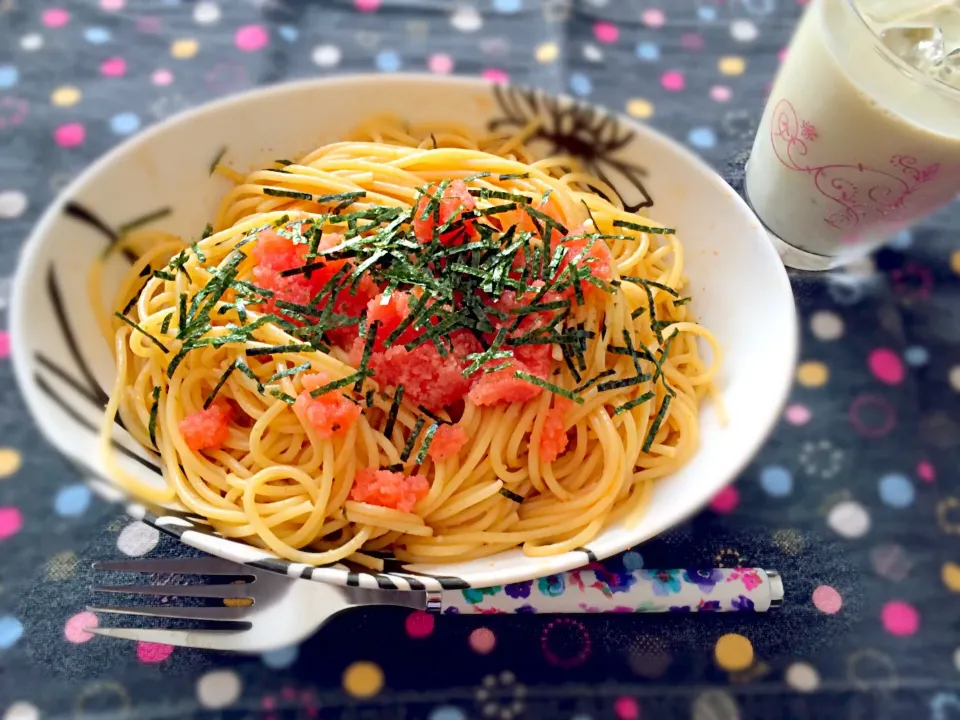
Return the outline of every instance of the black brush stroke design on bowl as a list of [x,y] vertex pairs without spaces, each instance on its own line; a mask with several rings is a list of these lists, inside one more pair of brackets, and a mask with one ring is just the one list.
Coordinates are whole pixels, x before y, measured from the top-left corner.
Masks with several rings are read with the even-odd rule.
[[[627,212],[636,212],[643,208],[653,207],[654,201],[644,185],[644,179],[648,174],[646,169],[617,156],[618,152],[631,143],[637,135],[631,130],[621,125],[613,115],[581,103],[558,99],[535,89],[500,85],[493,86],[493,93],[502,115],[488,122],[488,128],[492,133],[507,129],[519,132],[536,119],[542,123],[530,137],[528,142],[544,141],[550,145],[549,155],[567,155],[575,157],[582,162],[584,169],[614,189]],[[614,179],[612,175],[618,175],[634,191],[628,194],[626,188]],[[590,190],[612,201],[600,189],[590,186]],[[629,197],[640,195],[639,202],[630,202]]]

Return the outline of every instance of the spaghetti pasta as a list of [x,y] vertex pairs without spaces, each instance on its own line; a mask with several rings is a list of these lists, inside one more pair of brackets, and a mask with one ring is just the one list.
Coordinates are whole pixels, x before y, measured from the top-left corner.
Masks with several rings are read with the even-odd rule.
[[[683,247],[673,230],[624,211],[613,191],[565,156],[536,160],[524,145],[535,125],[513,136],[480,136],[454,125],[412,126],[385,115],[362,124],[345,140],[243,176],[228,167],[217,170],[235,180],[204,235],[194,243],[143,228],[122,237],[116,247],[136,257],[109,313],[96,298],[101,328],[115,355],[118,375],[103,421],[102,449],[114,477],[131,492],[159,505],[177,503],[208,520],[221,535],[263,547],[288,560],[316,565],[347,559],[375,569],[382,562],[373,554],[387,550],[403,561],[448,562],[482,557],[518,546],[533,557],[565,552],[586,544],[611,522],[636,523],[649,499],[654,481],[680,468],[697,451],[699,405],[712,390],[722,352],[711,334],[692,319],[684,294]],[[160,456],[167,487],[148,487],[124,471],[112,456],[111,440],[118,418],[131,437]],[[712,347],[710,363],[699,352],[700,339]],[[98,295],[101,268],[90,279],[91,293]]]

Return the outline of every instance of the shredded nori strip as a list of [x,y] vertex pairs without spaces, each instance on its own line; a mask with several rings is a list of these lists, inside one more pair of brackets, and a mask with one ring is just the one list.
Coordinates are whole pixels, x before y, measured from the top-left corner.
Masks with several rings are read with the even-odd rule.
[[356,382],[358,376],[363,377],[361,373],[357,372],[337,380],[333,381],[309,392],[312,398],[318,398],[329,392],[341,389],[350,385]]
[[265,347],[251,348],[247,350],[247,356],[256,356],[277,354],[297,352],[304,352],[313,351],[313,346],[309,344],[288,344],[286,345],[278,345]]
[[692,301],[692,297],[688,296],[687,297],[683,297],[673,302],[673,306],[682,306],[687,304]]
[[436,423],[441,424],[451,425],[453,424],[450,420],[445,420],[422,405],[418,405],[418,410]]
[[634,276],[622,276],[620,279],[646,286],[655,287],[663,290],[674,297],[679,297],[679,293],[671,287],[661,283]]
[[617,415],[627,412],[630,410],[655,398],[655,392],[648,392],[615,408],[614,414]]
[[234,361],[224,372],[216,385],[204,401],[203,407],[205,410],[209,408],[218,393],[226,382],[229,377],[237,368],[237,361]]
[[298,366],[281,371],[275,373],[267,379],[266,384],[271,384],[280,379],[293,376],[299,373],[311,369],[311,364],[309,361]]
[[574,392],[581,393],[590,388],[604,378],[615,374],[615,370],[611,369],[599,373],[599,374],[583,383],[574,389]]
[[296,399],[288,394],[283,392],[278,389],[270,389],[267,393],[289,405],[293,405],[296,403]]
[[292,161],[285,159],[275,159],[274,162],[283,166],[288,166],[294,164],[293,161]]
[[158,385],[153,388],[152,395],[153,401],[150,412],[148,429],[151,442],[159,451],[159,447],[156,438],[156,430],[159,404],[159,400],[161,389]]
[[616,220],[612,223],[614,227],[621,227],[645,233],[654,234],[671,235],[676,233],[675,229],[651,227],[621,220]]
[[217,167],[227,151],[227,147],[223,146],[211,162],[209,166],[209,175],[212,175],[215,171]]
[[407,462],[409,458],[418,437],[426,422],[423,417],[418,417],[401,453],[400,458],[403,463]]
[[314,196],[308,193],[301,192],[270,187],[264,187],[262,190],[263,195],[301,200],[310,201],[314,199]]
[[396,389],[388,415],[384,431],[384,435],[389,439],[392,435],[404,393],[405,389],[403,385],[399,385]]
[[526,498],[504,487],[502,487],[498,492],[503,496],[512,501],[518,504],[522,504]]
[[664,398],[659,411],[649,431],[642,448],[645,453],[649,451],[661,426],[673,396],[668,394]]
[[361,391],[364,380],[375,374],[369,368],[369,364],[378,332],[381,325],[380,321],[378,320],[366,329],[366,337],[363,348],[362,355],[358,369],[358,377],[353,389],[355,393]]
[[620,379],[599,384],[597,388],[599,392],[629,387],[643,383],[651,380],[653,376],[649,374],[643,374],[632,377]]
[[415,460],[415,464],[420,465],[425,461],[434,436],[440,424],[434,421],[428,428],[425,434],[419,451]]
[[160,332],[162,334],[167,334],[169,327],[171,323],[174,312],[170,311],[164,318],[161,325]]
[[139,325],[122,314],[117,312],[113,315],[148,338],[165,353],[169,353],[168,348],[159,341],[156,337],[142,329]]
[[635,320],[642,316],[645,311],[646,313],[646,308],[641,306],[634,310],[631,314],[631,318]]
[[529,373],[521,371],[515,371],[514,377],[521,379],[544,389],[552,393],[568,399],[580,405],[584,404],[584,400],[573,392],[549,382]]
[[236,359],[234,364],[238,370],[256,383],[257,385],[258,392],[262,394],[264,390],[263,385],[253,370],[245,363],[241,359]]

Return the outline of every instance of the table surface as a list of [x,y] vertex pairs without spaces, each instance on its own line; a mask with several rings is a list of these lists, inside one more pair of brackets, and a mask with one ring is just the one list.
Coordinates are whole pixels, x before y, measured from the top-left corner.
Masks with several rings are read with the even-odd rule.
[[[892,247],[844,272],[793,279],[803,327],[802,362],[784,419],[751,467],[695,519],[611,562],[615,566],[767,565],[784,573],[788,603],[769,616],[584,617],[558,623],[547,618],[444,618],[426,624],[402,610],[356,611],[333,622],[303,645],[256,657],[237,657],[92,637],[83,632],[92,559],[177,552],[173,542],[92,497],[69,466],[41,440],[14,388],[7,331],[0,332],[0,711],[6,720],[79,717],[387,717],[444,720],[479,717],[766,719],[770,718],[960,718],[960,305],[960,213],[953,207],[897,238]],[[643,119],[701,153],[736,185],[771,76],[804,0],[256,0],[0,0],[0,263],[12,273],[22,241],[53,195],[97,156],[130,135],[189,106],[245,88],[295,78],[346,72],[423,71],[480,75],[566,92]],[[718,639],[737,634],[736,652],[717,651]]]

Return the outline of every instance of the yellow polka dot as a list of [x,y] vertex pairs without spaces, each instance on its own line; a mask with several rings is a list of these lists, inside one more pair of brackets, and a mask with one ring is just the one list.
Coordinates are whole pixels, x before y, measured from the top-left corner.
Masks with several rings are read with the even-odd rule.
[[383,673],[379,666],[371,662],[362,661],[352,663],[344,672],[342,683],[345,690],[351,696],[363,698],[369,698],[379,693],[383,685]]
[[718,69],[723,75],[732,76],[737,76],[744,73],[746,65],[745,61],[742,57],[736,56],[725,56],[720,59],[718,63]]
[[654,113],[654,107],[652,103],[642,98],[633,98],[628,101],[626,105],[626,111],[630,116],[641,119],[646,119],[652,117]]
[[943,565],[941,575],[942,581],[947,588],[953,592],[960,593],[960,565],[952,562],[948,562]]
[[827,367],[824,363],[817,361],[807,361],[800,365],[797,372],[797,379],[800,384],[809,388],[815,388],[823,386],[828,381],[829,375],[829,371]]
[[5,477],[9,477],[18,471],[22,463],[22,459],[20,454],[16,449],[10,448],[0,448],[0,478]]
[[960,250],[956,250],[951,256],[950,261],[950,266],[952,270],[955,274],[960,275]]
[[199,45],[195,39],[189,38],[176,40],[172,44],[170,50],[172,56],[177,59],[188,59],[193,57],[198,53]]
[[80,90],[72,86],[61,86],[53,91],[51,95],[51,100],[52,104],[62,107],[67,107],[75,105],[82,97]]
[[557,44],[552,42],[548,43],[543,43],[538,46],[535,51],[535,57],[538,62],[543,63],[548,63],[557,59],[559,55],[559,50]]
[[741,671],[747,669],[753,663],[754,653],[751,642],[745,637],[738,634],[730,633],[720,637],[715,647],[715,658],[718,665],[723,669],[729,671]]

